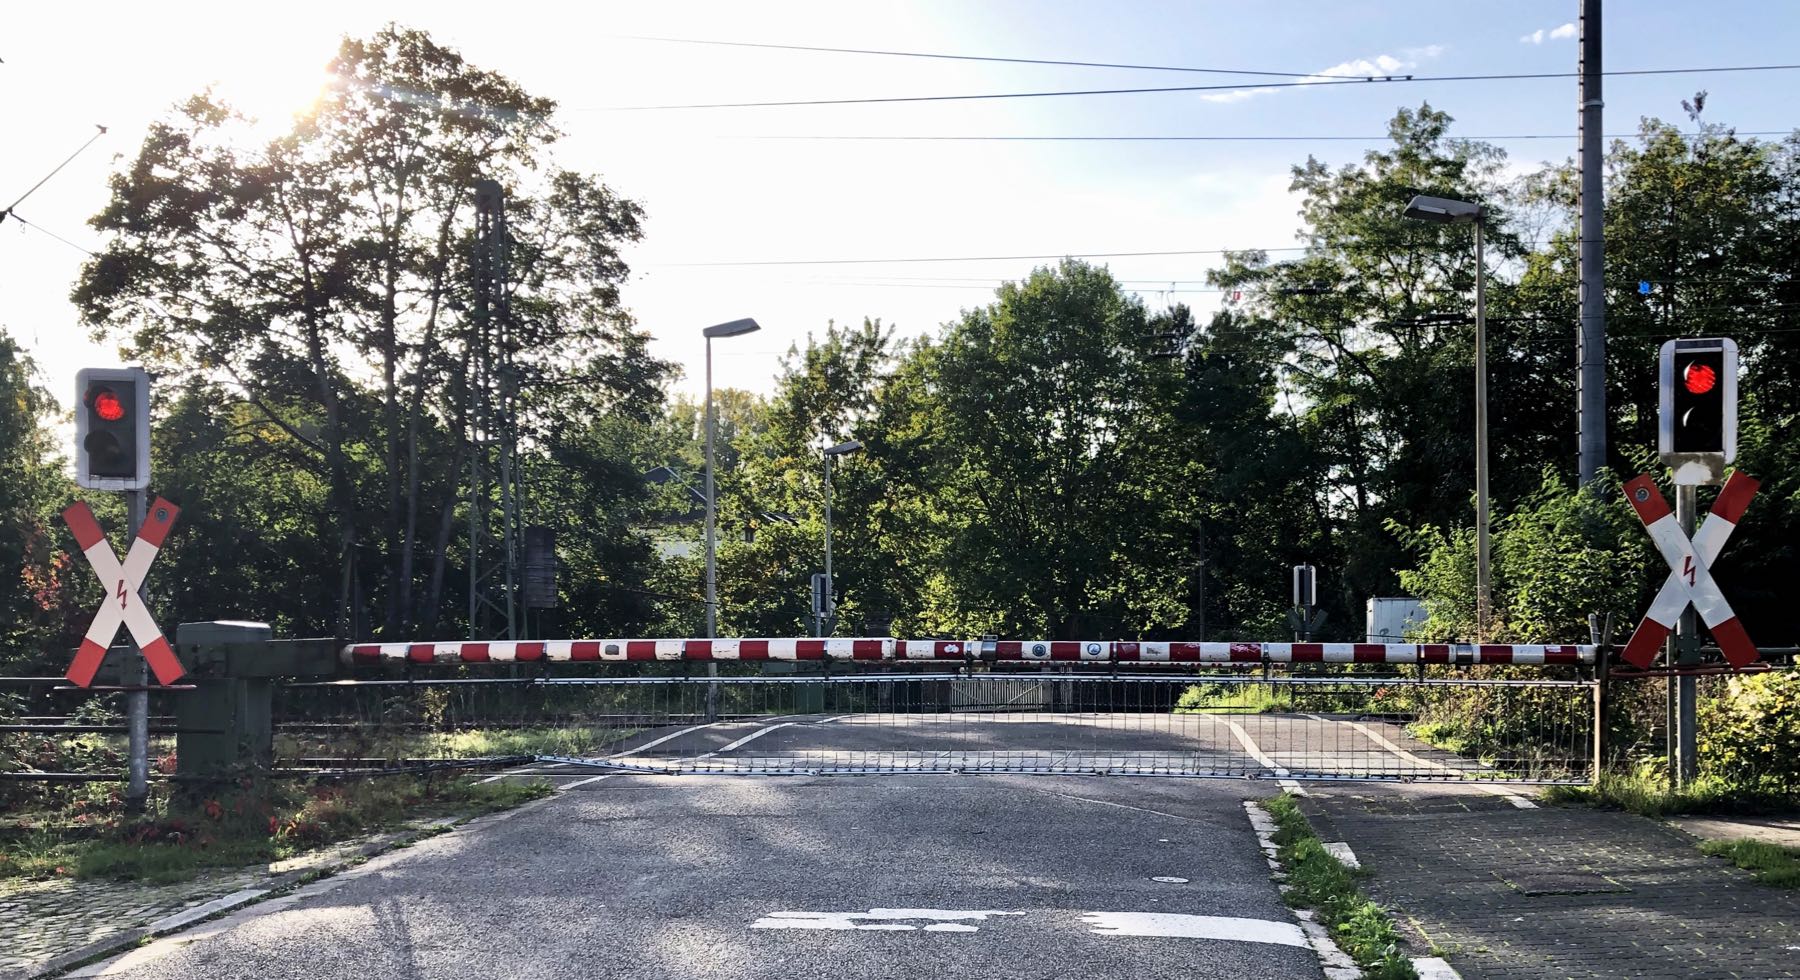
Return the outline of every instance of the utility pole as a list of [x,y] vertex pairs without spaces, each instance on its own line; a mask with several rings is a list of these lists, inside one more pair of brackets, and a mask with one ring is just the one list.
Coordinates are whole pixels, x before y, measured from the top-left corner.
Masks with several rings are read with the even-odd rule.
[[1578,470],[1580,485],[1589,485],[1606,462],[1605,321],[1604,265],[1604,177],[1601,0],[1581,0],[1579,82],[1580,181],[1578,250],[1580,317],[1577,348],[1578,376]]

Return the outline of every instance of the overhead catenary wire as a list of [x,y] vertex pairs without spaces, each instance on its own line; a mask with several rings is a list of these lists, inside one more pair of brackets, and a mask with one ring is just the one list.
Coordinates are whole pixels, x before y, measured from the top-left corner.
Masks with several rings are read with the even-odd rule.
[[1138,64],[1075,60],[939,53],[857,48],[635,35],[618,35],[619,39],[678,44],[863,55],[906,58],[1116,69],[1293,78],[1314,77],[1320,73]]
[[[1144,87],[934,95],[775,100],[767,101],[585,107],[577,107],[569,111],[649,111],[945,102],[1110,95],[1287,89],[1349,85],[1566,79],[1580,77],[1580,72],[1524,72],[1456,75],[1393,75],[1360,77],[1310,76],[1300,81],[1258,83],[1254,85],[1236,84]],[[1602,74],[1619,77],[1705,74],[1735,72],[1764,72],[1800,69],[1800,64],[1756,65],[1614,70]]]
[[[707,136],[712,139],[752,141],[917,142],[1368,142],[1383,143],[1392,141],[1392,135],[1016,135],[980,135],[880,134],[862,135],[828,134],[750,135],[719,134]],[[1578,138],[1576,133],[1552,134],[1508,134],[1455,136],[1449,138],[1459,141],[1572,140]],[[1799,129],[1794,130],[1731,130],[1733,136],[1787,136]],[[1629,139],[1639,137],[1642,133],[1606,134],[1604,139]],[[1681,132],[1682,137],[1694,137],[1706,134]]]
[[63,169],[102,136],[107,133],[107,127],[96,123],[96,133],[91,136],[66,158],[4,209],[0,211],[0,223],[9,215],[16,217],[14,209]]

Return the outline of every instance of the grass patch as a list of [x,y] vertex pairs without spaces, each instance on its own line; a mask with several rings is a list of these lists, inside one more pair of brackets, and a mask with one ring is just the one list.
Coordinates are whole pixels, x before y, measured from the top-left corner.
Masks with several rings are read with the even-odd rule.
[[336,756],[388,759],[461,759],[532,755],[583,756],[603,754],[615,744],[643,731],[634,727],[570,726],[391,733],[355,740],[331,739],[300,733],[280,733],[276,739],[277,758],[328,758]]
[[1327,852],[1291,795],[1285,793],[1262,804],[1276,821],[1277,831],[1272,838],[1279,848],[1279,858],[1288,876],[1285,896],[1290,905],[1314,910],[1340,947],[1363,968],[1365,976],[1382,980],[1416,980],[1417,975],[1385,910],[1364,897],[1357,886],[1354,873]]
[[437,778],[393,777],[313,786],[282,784],[247,789],[234,796],[160,803],[153,812],[134,820],[86,808],[59,825],[21,823],[0,833],[0,879],[61,877],[172,882],[190,879],[209,869],[268,864],[370,833],[399,828],[414,820],[453,815],[475,815],[509,808],[549,794],[547,782],[479,784],[469,777]]
[[1699,846],[1702,853],[1726,858],[1742,869],[1750,871],[1757,881],[1775,887],[1794,889],[1800,888],[1800,849],[1750,839],[1703,841]]
[[1548,786],[1540,796],[1551,804],[1596,806],[1622,810],[1653,818],[1676,815],[1709,814],[1753,815],[1791,811],[1798,801],[1791,795],[1738,787],[1716,777],[1701,777],[1685,788],[1672,789],[1660,775],[1632,773],[1603,773],[1593,786]]
[[1175,713],[1200,713],[1251,714],[1289,712],[1296,710],[1295,702],[1285,689],[1278,691],[1270,684],[1210,684],[1192,685],[1185,689],[1175,705]]

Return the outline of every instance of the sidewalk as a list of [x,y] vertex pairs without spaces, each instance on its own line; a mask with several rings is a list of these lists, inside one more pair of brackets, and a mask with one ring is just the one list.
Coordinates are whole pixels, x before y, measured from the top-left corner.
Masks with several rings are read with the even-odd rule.
[[1692,836],[1676,828],[1631,814],[1579,808],[1522,808],[1471,787],[1411,785],[1314,786],[1302,805],[1322,840],[1347,842],[1368,874],[1363,889],[1444,956],[1466,978],[1800,978],[1800,892],[1764,887],[1725,861],[1701,855]]
[[126,881],[57,879],[42,880],[0,879],[0,980],[21,980],[54,971],[88,956],[184,925],[190,920],[253,901],[315,874],[340,867],[454,823],[455,817],[412,821],[400,828],[348,841],[273,864],[246,868],[210,870],[191,880],[163,885]]

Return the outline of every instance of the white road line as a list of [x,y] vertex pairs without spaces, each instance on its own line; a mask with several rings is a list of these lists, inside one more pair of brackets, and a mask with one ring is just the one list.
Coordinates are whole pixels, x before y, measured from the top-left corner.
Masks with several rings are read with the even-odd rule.
[[[1472,770],[1462,769],[1421,757],[1400,747],[1379,733],[1358,722],[1344,722],[1401,759],[1419,766],[1457,775],[1468,775]],[[1523,809],[1536,808],[1536,803],[1507,787],[1486,781],[1474,781],[1483,791],[1506,798],[1514,806]]]
[[564,791],[591,784],[600,781],[612,778],[619,774],[618,773],[609,774],[584,778],[571,783],[565,784],[558,788]]
[[476,781],[477,785],[495,782],[510,776],[530,774],[545,768],[534,764],[520,767],[490,776]]
[[613,754],[608,758],[620,758],[633,755],[693,732],[709,727],[711,723],[705,723],[684,728],[658,738],[639,746]]
[[1223,719],[1230,728],[1238,741],[1257,763],[1269,769],[1278,777],[1278,784],[1286,791],[1298,796],[1308,796],[1307,791],[1295,780],[1291,779],[1289,770],[1276,764],[1275,760],[1262,751],[1242,726],[1235,721],[1227,718]]
[[1310,945],[1303,931],[1296,924],[1261,919],[1154,912],[1087,912],[1082,917],[1094,935],[1193,938],[1282,945],[1305,948]]
[[798,722],[785,722],[779,724],[768,726],[727,744],[720,749],[697,756],[696,759],[703,759],[712,758],[735,750],[751,741],[776,730],[802,723]]

